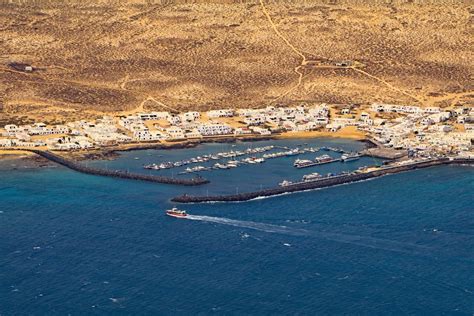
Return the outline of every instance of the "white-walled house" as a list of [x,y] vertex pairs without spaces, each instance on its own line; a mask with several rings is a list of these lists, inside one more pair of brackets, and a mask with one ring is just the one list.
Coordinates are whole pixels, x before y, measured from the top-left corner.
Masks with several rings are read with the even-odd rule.
[[157,112],[143,113],[139,113],[138,116],[141,120],[145,121],[150,120],[166,120],[170,117],[170,113],[165,111],[161,111],[163,112]]
[[15,146],[15,142],[13,140],[9,139],[0,139],[0,147],[10,147]]
[[180,115],[181,117],[181,121],[185,121],[190,122],[194,121],[200,118],[200,113],[196,111],[192,111],[190,112],[186,112]]
[[211,110],[207,112],[208,119],[209,118],[214,118],[229,117],[233,117],[235,112],[233,110],[227,109],[222,109],[220,110]]
[[185,136],[187,139],[191,139],[202,138],[202,134],[199,132],[197,128],[194,128],[185,132]]
[[265,123],[266,119],[265,116],[261,115],[257,115],[255,116],[251,116],[247,117],[244,119],[244,123],[247,125],[259,125]]
[[166,128],[166,132],[169,136],[170,139],[185,139],[185,135],[183,129],[179,127],[175,126],[170,126],[172,127]]
[[205,136],[224,135],[228,134],[232,134],[233,131],[231,127],[227,125],[218,123],[209,123],[207,124],[202,124],[197,127],[197,129],[201,135]]
[[15,136],[15,135],[18,131],[18,126],[13,124],[8,124],[10,125],[5,125],[4,128],[8,136]]

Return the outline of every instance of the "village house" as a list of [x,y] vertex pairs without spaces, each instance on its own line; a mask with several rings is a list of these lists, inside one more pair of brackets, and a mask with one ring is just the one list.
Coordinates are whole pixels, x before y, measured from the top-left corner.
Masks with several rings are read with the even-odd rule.
[[210,123],[206,124],[203,124],[199,125],[197,129],[202,136],[208,136],[223,135],[232,134],[233,131],[231,127],[227,125],[218,123]]
[[182,139],[186,139],[185,134],[182,128],[176,126],[172,126],[170,127],[165,129],[169,139],[177,140]]
[[165,111],[161,112],[157,112],[145,113],[140,113],[136,115],[140,118],[140,119],[144,121],[151,120],[166,120],[170,117],[170,113]]
[[5,125],[4,128],[6,132],[7,136],[15,136],[18,130],[18,126],[13,124],[8,124],[10,125]]
[[251,116],[245,117],[244,122],[245,124],[249,126],[252,125],[260,125],[266,122],[266,120],[265,116],[261,115],[254,115],[256,116]]
[[130,125],[142,122],[142,121],[139,116],[135,115],[129,115],[131,116],[121,117],[118,123],[121,126],[125,128],[128,128]]
[[0,139],[0,147],[11,147],[15,146],[15,141],[10,139]]
[[317,123],[313,122],[309,122],[305,123],[296,125],[296,130],[299,131],[311,131],[316,129],[320,126]]
[[353,118],[347,118],[337,117],[339,118],[334,118],[333,121],[334,124],[342,126],[342,127],[347,126],[355,126],[359,125],[359,122],[355,121],[357,120]]
[[192,112],[186,112],[180,115],[182,123],[183,122],[191,122],[196,120],[200,118],[200,113],[195,111],[190,111]]
[[344,108],[341,110],[341,114],[343,115],[347,115],[351,113],[351,109],[349,108]]
[[235,112],[233,110],[227,109],[222,109],[220,110],[211,110],[207,112],[208,119],[209,118],[216,118],[229,117],[233,117]]
[[271,135],[271,131],[265,128],[264,128],[257,126],[253,126],[249,128],[254,132],[252,133],[263,135]]
[[427,107],[425,108],[424,109],[424,113],[431,114],[440,113],[440,108],[438,107]]
[[177,125],[181,123],[181,118],[179,116],[171,115],[170,115],[167,120],[170,125]]
[[234,135],[238,136],[239,135],[248,135],[252,133],[252,132],[249,128],[245,128],[239,127],[234,129]]
[[69,133],[69,129],[67,126],[63,125],[58,125],[54,127],[48,127],[46,124],[42,123],[37,123],[33,124],[28,133],[31,135],[46,135],[61,134],[65,134]]
[[190,139],[195,139],[202,138],[202,134],[199,132],[197,128],[192,128],[194,129],[188,130],[185,133],[185,138]]

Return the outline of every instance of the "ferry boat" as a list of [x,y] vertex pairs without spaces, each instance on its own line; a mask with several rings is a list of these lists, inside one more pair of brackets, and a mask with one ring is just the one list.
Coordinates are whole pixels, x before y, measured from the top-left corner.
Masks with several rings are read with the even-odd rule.
[[321,178],[321,175],[318,173],[310,173],[312,174],[304,175],[302,179],[302,180],[306,182],[309,181],[311,181]]
[[172,209],[168,210],[166,210],[166,215],[173,217],[179,218],[183,218],[187,217],[187,215],[186,211],[177,209],[178,208],[173,207]]
[[357,154],[353,154],[349,153],[350,154],[345,154],[341,155],[341,161],[343,162],[345,162],[357,160],[361,157]]

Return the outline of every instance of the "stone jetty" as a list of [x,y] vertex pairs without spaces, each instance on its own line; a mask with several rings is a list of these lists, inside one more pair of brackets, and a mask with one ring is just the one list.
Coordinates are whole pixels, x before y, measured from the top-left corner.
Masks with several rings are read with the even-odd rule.
[[184,195],[173,198],[172,202],[186,203],[221,202],[232,202],[247,201],[258,198],[275,196],[287,193],[297,192],[316,189],[365,180],[391,174],[435,166],[450,164],[474,164],[474,159],[448,158],[441,158],[437,159],[426,160],[410,163],[384,167],[368,172],[361,172],[323,178],[313,181],[295,183],[285,186],[281,186],[252,192],[228,195],[202,196],[196,196]]
[[82,173],[94,175],[112,177],[126,179],[138,180],[158,183],[178,185],[191,186],[200,185],[208,183],[210,181],[201,177],[189,178],[175,178],[162,176],[141,174],[139,173],[132,173],[120,170],[109,170],[85,166],[75,161],[67,159],[49,151],[46,151],[30,149],[29,151],[68,168]]

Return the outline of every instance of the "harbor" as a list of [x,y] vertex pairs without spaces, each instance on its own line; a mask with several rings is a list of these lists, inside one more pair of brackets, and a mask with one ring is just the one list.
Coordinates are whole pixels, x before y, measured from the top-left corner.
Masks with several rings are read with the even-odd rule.
[[257,198],[277,196],[278,195],[317,189],[366,180],[392,174],[425,168],[443,165],[458,164],[474,164],[474,159],[466,158],[435,158],[431,159],[424,159],[402,162],[391,165],[370,169],[363,171],[356,171],[345,174],[335,175],[331,175],[324,177],[319,177],[312,181],[302,181],[294,183],[289,183],[275,187],[251,192],[233,194],[225,195],[193,196],[185,194],[171,199],[172,202],[183,203],[228,202],[240,202],[252,200]]
[[263,163],[268,160],[280,158],[291,157],[323,151],[331,151],[337,153],[342,153],[341,157],[333,158],[328,155],[323,155],[315,158],[315,160],[299,159],[295,159],[294,166],[297,168],[302,168],[340,161],[349,161],[357,159],[363,154],[349,152],[341,148],[327,147],[313,147],[306,144],[299,144],[293,147],[272,145],[252,148],[248,148],[243,150],[233,150],[206,154],[176,161],[169,161],[158,163],[147,164],[143,166],[144,169],[153,170],[163,170],[177,168],[193,164],[215,162],[210,165],[197,165],[193,167],[189,166],[177,174],[196,173],[206,171],[231,169],[239,167],[243,165],[250,165]]
[[199,176],[192,178],[178,178],[154,175],[149,175],[119,170],[113,170],[103,169],[85,166],[77,162],[65,158],[48,151],[34,150],[28,150],[48,160],[56,163],[75,171],[87,174],[110,177],[144,181],[167,184],[190,186],[200,185],[209,183],[209,181]]

